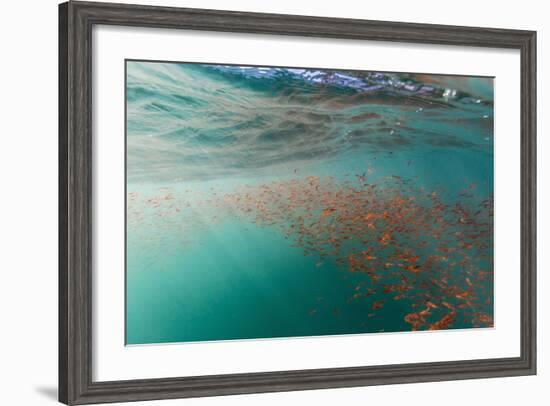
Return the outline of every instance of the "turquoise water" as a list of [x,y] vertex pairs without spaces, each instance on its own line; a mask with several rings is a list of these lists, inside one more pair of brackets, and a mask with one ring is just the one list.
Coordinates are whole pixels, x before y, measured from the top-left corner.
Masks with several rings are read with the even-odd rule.
[[493,302],[492,192],[493,188],[493,82],[490,78],[208,65],[127,61],[127,233],[126,344],[140,344],[383,332],[492,326]]

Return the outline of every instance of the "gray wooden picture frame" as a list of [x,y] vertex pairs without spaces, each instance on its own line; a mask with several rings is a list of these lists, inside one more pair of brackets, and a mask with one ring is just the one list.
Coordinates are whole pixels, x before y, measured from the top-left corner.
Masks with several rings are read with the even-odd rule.
[[[480,378],[527,375],[536,374],[536,32],[528,31],[373,21],[160,7],[70,1],[59,5],[59,401],[68,404],[81,404],[253,393]],[[521,330],[521,352],[518,358],[508,358],[358,367],[170,378],[99,382],[92,379],[92,170],[92,27],[97,24],[128,26],[335,38],[518,49],[521,55]]]

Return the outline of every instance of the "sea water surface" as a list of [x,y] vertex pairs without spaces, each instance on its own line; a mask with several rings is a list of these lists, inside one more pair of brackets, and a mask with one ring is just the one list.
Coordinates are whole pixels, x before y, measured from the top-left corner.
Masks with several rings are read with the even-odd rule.
[[127,197],[126,344],[139,344],[326,335],[492,326],[493,302],[492,245],[493,137],[493,79],[487,78],[431,75],[127,61]]

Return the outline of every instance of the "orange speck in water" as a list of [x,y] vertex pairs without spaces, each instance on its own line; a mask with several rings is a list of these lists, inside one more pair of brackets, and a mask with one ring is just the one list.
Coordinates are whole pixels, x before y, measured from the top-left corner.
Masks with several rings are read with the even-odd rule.
[[391,233],[387,232],[385,232],[379,240],[379,242],[383,245],[387,245],[390,241],[392,237]]

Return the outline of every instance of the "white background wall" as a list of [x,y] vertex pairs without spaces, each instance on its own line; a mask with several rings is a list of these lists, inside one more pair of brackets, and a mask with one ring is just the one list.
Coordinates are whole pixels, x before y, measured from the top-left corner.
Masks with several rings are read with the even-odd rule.
[[[0,320],[2,328],[0,335],[0,405],[40,405],[55,404],[57,379],[57,0],[27,0],[6,2],[2,6],[0,69],[0,234],[1,238],[0,263]],[[547,116],[549,79],[543,74],[550,70],[550,28],[544,1],[535,0],[488,2],[465,0],[459,2],[390,0],[368,2],[355,0],[322,1],[304,0],[167,0],[135,0],[134,3],[357,18],[526,29],[538,30],[538,71],[539,243],[539,301],[539,373],[537,377],[511,378],[376,387],[150,402],[142,404],[203,406],[226,405],[335,404],[475,405],[485,403],[500,405],[532,404],[539,405],[548,404],[550,396],[550,356],[544,342],[548,337],[550,295],[544,293],[550,288],[545,272],[549,264],[550,218],[545,207],[550,204],[550,194],[547,186],[550,164],[541,158],[550,144],[545,134],[550,122]]]

